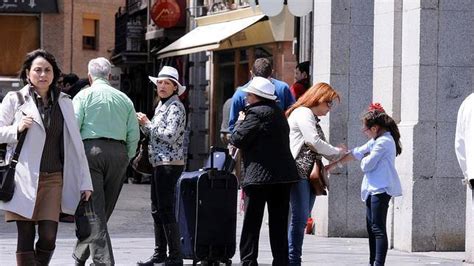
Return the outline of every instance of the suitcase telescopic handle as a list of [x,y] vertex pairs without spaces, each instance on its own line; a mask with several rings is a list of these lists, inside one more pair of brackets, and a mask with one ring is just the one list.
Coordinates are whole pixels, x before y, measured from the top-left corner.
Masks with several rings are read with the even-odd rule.
[[215,166],[215,153],[217,152],[225,154],[226,158],[228,157],[226,156],[230,156],[232,160],[230,161],[229,165],[227,165],[226,169],[222,169],[226,171],[232,172],[235,165],[235,160],[238,155],[239,151],[239,149],[232,146],[229,146],[229,148],[216,147],[212,146],[210,148],[210,163],[208,167],[205,169],[210,170],[219,170]]
[[214,155],[217,151],[218,152],[222,153],[227,154],[229,153],[229,149],[220,147],[211,146],[210,149],[210,169],[216,169],[215,165],[214,164]]

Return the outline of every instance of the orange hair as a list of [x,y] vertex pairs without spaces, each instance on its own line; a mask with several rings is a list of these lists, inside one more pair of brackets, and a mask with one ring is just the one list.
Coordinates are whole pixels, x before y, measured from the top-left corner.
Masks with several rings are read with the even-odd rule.
[[328,84],[323,82],[321,82],[314,85],[305,92],[285,113],[286,117],[289,117],[292,111],[298,107],[302,106],[310,108],[318,105],[324,102],[329,102],[337,99],[340,103],[340,97],[338,93]]

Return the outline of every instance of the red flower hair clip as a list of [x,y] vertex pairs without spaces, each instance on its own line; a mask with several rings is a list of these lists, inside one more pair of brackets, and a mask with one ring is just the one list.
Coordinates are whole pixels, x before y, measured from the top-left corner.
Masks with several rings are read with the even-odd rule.
[[368,108],[368,111],[376,111],[376,110],[381,112],[385,112],[384,108],[382,107],[380,103],[371,103]]

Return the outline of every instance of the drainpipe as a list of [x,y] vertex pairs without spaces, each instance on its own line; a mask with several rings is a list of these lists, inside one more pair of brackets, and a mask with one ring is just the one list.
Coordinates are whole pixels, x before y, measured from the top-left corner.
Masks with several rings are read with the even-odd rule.
[[71,12],[70,19],[71,17],[70,30],[70,71],[68,72],[73,73],[73,41],[74,33],[73,31],[74,27],[73,28],[74,20],[74,2],[75,1],[71,0]]

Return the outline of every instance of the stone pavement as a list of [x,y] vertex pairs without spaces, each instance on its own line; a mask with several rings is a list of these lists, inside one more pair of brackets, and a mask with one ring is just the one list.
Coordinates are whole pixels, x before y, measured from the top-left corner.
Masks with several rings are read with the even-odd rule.
[[[149,213],[149,185],[134,185],[125,185],[114,213],[109,222],[109,231],[111,235],[116,265],[135,265],[136,261],[148,257],[152,252],[154,241],[152,237],[152,219]],[[328,238],[306,235],[303,253],[303,265],[367,265],[368,253],[368,241],[364,238]],[[389,250],[386,265],[468,265],[463,262],[464,252],[440,252],[410,253],[393,250]],[[75,240],[73,224],[60,223],[56,250],[50,265],[74,265],[71,255]],[[6,266],[15,265],[16,229],[14,224],[4,222],[3,212],[0,210],[0,266]],[[271,265],[271,254],[268,236],[268,227],[263,224],[260,243],[259,261],[260,265]],[[239,240],[240,230],[243,214],[238,214],[237,242]],[[232,260],[235,265],[239,263],[238,249]],[[185,264],[192,264],[190,260],[186,260]]]

